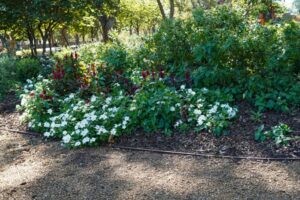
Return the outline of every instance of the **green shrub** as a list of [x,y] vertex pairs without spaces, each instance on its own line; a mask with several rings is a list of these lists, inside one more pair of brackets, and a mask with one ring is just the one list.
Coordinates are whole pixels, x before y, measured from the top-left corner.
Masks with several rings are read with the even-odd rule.
[[21,82],[25,82],[27,79],[31,79],[38,76],[42,68],[38,59],[28,58],[24,58],[16,60],[15,65],[16,71],[16,75],[17,81]]
[[0,98],[3,98],[6,93],[13,89],[15,84],[16,84],[16,80],[15,79],[16,75],[15,70],[16,72],[15,63],[15,59],[12,58],[4,55],[1,55],[0,58]]

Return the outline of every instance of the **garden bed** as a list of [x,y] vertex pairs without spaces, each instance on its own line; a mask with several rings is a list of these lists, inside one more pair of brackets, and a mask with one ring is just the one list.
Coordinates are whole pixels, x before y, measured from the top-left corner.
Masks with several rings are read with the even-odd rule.
[[233,122],[229,128],[229,134],[224,136],[218,137],[213,136],[212,134],[207,132],[195,133],[191,132],[185,133],[175,133],[171,136],[165,136],[160,133],[147,134],[140,132],[127,136],[122,136],[116,141],[116,145],[132,147],[167,150],[187,152],[198,153],[207,153],[221,155],[244,156],[267,157],[300,157],[300,141],[294,141],[285,146],[281,145],[277,145],[271,140],[263,142],[259,142],[254,139],[254,134],[260,125],[264,124],[267,129],[280,123],[284,123],[290,126],[293,131],[290,136],[300,136],[300,110],[294,110],[294,112],[288,113],[281,113],[270,111],[263,113],[260,121],[255,121],[252,116],[251,110],[253,110],[253,107],[247,103],[243,102],[238,104],[239,110],[238,118]]
[[[290,136],[300,136],[300,111],[299,109],[289,113],[281,113],[270,111],[263,113],[259,121],[253,119],[253,114],[251,111],[255,109],[249,104],[245,102],[238,103],[239,112],[238,116],[232,123],[228,130],[230,133],[220,137],[215,137],[213,134],[206,132],[197,133],[193,132],[187,132],[183,133],[177,132],[173,133],[172,136],[166,136],[160,133],[146,133],[142,131],[138,131],[130,135],[124,135],[118,138],[113,141],[115,145],[120,146],[176,151],[195,153],[206,153],[218,155],[242,156],[267,157],[300,158],[300,141],[293,141],[288,145],[276,145],[273,140],[268,140],[264,142],[259,142],[254,139],[254,134],[258,127],[263,123],[267,129],[281,123],[286,123],[293,131]],[[1,114],[1,125],[11,129],[26,130],[26,126],[19,121],[19,113],[15,112],[15,106],[18,102],[14,96],[10,95],[0,104]],[[109,146],[109,143],[102,143],[101,146]]]

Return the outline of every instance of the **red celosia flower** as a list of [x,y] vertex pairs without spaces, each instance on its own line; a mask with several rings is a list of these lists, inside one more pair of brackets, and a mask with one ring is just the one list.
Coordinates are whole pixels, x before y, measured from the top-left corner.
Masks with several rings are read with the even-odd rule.
[[147,72],[143,70],[142,71],[142,76],[145,81],[147,77]]
[[190,74],[188,70],[185,74],[186,81],[189,82],[190,80]]
[[156,71],[152,70],[152,80],[155,80],[155,72]]
[[45,99],[45,94],[41,93],[39,96],[40,98]]
[[162,78],[163,79],[165,75],[163,70],[161,69],[160,68],[159,74],[160,78]]

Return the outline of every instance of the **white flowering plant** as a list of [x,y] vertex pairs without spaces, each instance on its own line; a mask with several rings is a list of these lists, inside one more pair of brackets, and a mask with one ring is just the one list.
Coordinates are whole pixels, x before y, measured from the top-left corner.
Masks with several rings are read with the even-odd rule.
[[51,81],[47,79],[43,79],[41,75],[35,80],[28,80],[21,91],[19,91],[21,100],[21,104],[17,106],[17,110],[24,112],[21,116],[21,121],[26,122],[30,121],[29,126],[31,128],[38,131],[42,131],[42,122],[51,116],[57,111],[58,105],[58,100],[57,96],[54,91],[49,88]]
[[110,82],[110,89],[104,92],[98,91],[83,93],[80,88],[76,91],[72,93],[68,92],[63,96],[60,94],[62,90],[57,92],[53,86],[53,80],[45,79],[41,77],[35,81],[28,80],[20,95],[22,100],[19,109],[23,111],[23,120],[27,122],[30,129],[42,133],[47,138],[51,137],[61,139],[63,144],[68,147],[94,146],[109,140],[113,137],[118,137],[122,135],[132,133],[137,129],[141,129],[149,133],[158,132],[162,132],[166,135],[170,135],[174,132],[192,130],[201,131],[205,130],[220,136],[228,126],[230,122],[236,115],[237,109],[232,107],[227,103],[231,99],[217,91],[212,91],[205,88],[199,89],[195,89],[182,85],[178,88],[169,86],[161,79],[156,80],[150,77],[144,71],[146,79],[142,76],[141,79],[144,79],[134,93],[129,92],[117,81]]
[[[237,109],[232,107],[227,103],[221,103],[213,100],[217,94],[205,88],[197,89],[188,88],[184,85],[181,86],[179,90],[166,86],[163,82],[157,81],[159,82],[152,82],[142,87],[135,95],[129,109],[132,111],[132,116],[133,122],[138,122],[135,126],[143,128],[147,132],[153,132],[162,131],[168,135],[172,133],[174,129],[182,130],[195,128],[196,131],[206,130],[213,133],[219,137],[229,125],[231,120],[237,115]],[[230,98],[225,95],[223,98],[219,96],[219,100],[222,102],[222,100]]]

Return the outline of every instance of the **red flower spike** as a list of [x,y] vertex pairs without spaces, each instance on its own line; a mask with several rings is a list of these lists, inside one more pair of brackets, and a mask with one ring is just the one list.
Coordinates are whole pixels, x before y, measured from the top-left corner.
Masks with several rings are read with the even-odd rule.
[[42,92],[39,96],[41,99],[45,99],[45,96]]
[[162,69],[159,71],[159,75],[161,79],[162,78],[163,79],[165,75],[164,71]]
[[36,94],[32,91],[30,93],[31,98],[32,97]]
[[145,81],[147,77],[147,72],[143,70],[142,71],[142,76]]
[[155,80],[155,72],[156,71],[152,70],[152,79]]
[[188,70],[185,74],[186,81],[189,82],[190,80],[190,74]]

